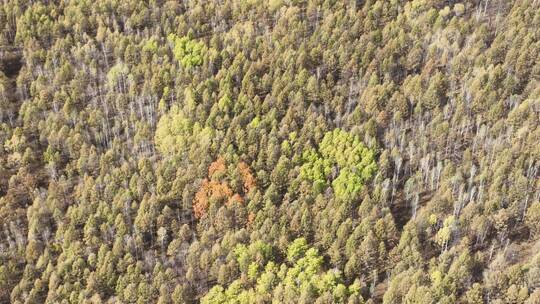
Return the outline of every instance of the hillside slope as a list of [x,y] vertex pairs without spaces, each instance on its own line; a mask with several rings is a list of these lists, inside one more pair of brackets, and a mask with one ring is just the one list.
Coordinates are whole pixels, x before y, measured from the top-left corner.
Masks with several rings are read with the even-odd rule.
[[5,0],[0,6],[0,251],[0,303],[528,303],[540,302],[540,0],[407,1],[259,0],[174,1],[156,0],[34,1]]

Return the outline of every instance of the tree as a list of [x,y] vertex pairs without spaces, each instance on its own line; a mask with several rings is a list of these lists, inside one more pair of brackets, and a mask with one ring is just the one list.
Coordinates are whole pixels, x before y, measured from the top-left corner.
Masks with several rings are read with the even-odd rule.
[[443,226],[437,233],[436,237],[437,243],[441,246],[443,251],[447,251],[448,245],[451,239],[455,224],[455,217],[453,216],[449,216],[451,217],[446,218],[444,222]]
[[288,246],[287,257],[288,261],[292,262],[293,263],[297,261],[301,256],[303,256],[308,248],[307,241],[303,238],[299,238],[295,240]]
[[300,169],[300,176],[314,182],[314,188],[322,190],[330,180],[337,198],[347,201],[354,200],[363,188],[365,183],[373,176],[377,169],[374,152],[365,147],[357,137],[340,129],[335,129],[334,131],[326,133],[317,150],[307,150],[303,155],[303,159],[304,163]]
[[533,203],[527,210],[526,217],[525,221],[530,230],[532,238],[536,238],[540,236],[540,225],[537,223],[540,223],[540,202],[536,201],[538,202]]
[[167,38],[169,42],[173,45],[173,53],[175,57],[184,67],[189,68],[194,66],[198,66],[202,64],[207,49],[203,42],[197,42],[187,37],[179,37],[171,33]]

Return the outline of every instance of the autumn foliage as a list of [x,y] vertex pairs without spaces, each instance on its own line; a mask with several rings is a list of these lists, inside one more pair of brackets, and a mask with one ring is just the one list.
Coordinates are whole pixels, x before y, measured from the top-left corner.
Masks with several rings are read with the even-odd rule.
[[240,162],[238,165],[238,169],[243,181],[244,191],[246,193],[248,193],[256,187],[256,181],[254,176],[253,176],[249,167],[245,162]]
[[208,169],[208,176],[211,177],[224,174],[226,171],[226,167],[225,160],[221,156],[217,158],[217,160],[210,164],[209,168]]
[[[205,216],[211,204],[223,204],[230,206],[235,202],[244,204],[244,197],[239,193],[234,193],[226,176],[227,167],[224,159],[220,156],[212,163],[210,165],[208,169],[208,178],[204,179],[199,190],[195,195],[193,206],[194,216],[199,219]],[[242,180],[244,193],[248,193],[257,186],[255,178],[251,173],[249,166],[244,162],[240,162],[237,167],[238,172],[240,175]]]

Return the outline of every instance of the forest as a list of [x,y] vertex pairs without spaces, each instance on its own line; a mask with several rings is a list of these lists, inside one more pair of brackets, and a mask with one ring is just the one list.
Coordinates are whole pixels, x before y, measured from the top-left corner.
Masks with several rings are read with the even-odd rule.
[[0,3],[0,303],[251,304],[255,303],[344,304],[540,304],[540,0],[5,0]]

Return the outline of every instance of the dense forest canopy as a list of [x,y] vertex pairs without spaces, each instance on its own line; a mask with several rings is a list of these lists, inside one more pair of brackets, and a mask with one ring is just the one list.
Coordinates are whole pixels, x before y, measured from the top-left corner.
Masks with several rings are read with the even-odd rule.
[[213,1],[119,0],[4,0],[0,7],[0,303],[447,303],[540,303],[540,0],[387,0],[217,0]]

